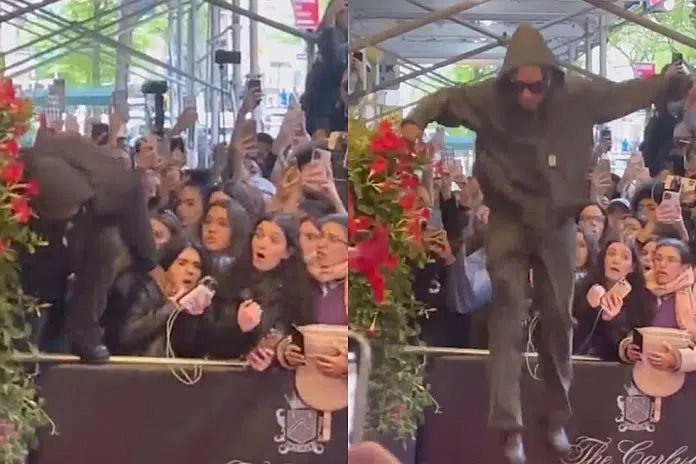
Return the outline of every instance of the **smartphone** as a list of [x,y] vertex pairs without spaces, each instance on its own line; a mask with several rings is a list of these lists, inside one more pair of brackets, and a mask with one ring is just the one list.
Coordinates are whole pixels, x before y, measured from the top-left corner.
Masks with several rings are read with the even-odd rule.
[[633,329],[632,332],[632,343],[638,347],[641,352],[643,351],[643,336],[639,329]]
[[112,93],[112,105],[115,113],[117,113],[123,121],[127,121],[129,114],[127,91],[123,90],[117,90]]
[[683,63],[683,54],[678,52],[673,52],[672,57],[672,63],[679,63],[679,64]]
[[276,348],[279,343],[283,340],[284,336],[282,332],[274,328],[272,328],[262,337],[259,343],[259,347],[267,348],[273,350]]
[[357,51],[352,53],[352,57],[356,59],[357,60],[362,62],[364,57],[363,52],[359,51]]
[[696,179],[687,178],[683,178],[682,181],[682,188],[681,193],[683,194],[692,193],[696,192]]
[[626,279],[622,279],[612,286],[608,293],[618,296],[621,299],[625,299],[628,295],[631,292],[632,288],[630,284]]
[[206,308],[205,302],[209,302],[214,297],[217,286],[217,282],[212,276],[206,276],[201,279],[196,287],[178,299],[177,302],[182,309],[190,314],[199,315],[203,313]]
[[348,334],[349,339],[348,392],[348,447],[359,443],[363,440],[368,402],[368,390],[369,380],[372,364],[372,354],[370,344],[364,336],[350,330]]
[[665,177],[664,187],[665,189],[672,192],[680,192],[682,188],[682,184],[683,178],[679,176],[673,175],[669,175]]
[[328,144],[328,150],[344,153],[346,152],[348,139],[346,132],[334,132],[329,133]]
[[678,207],[680,204],[680,197],[678,192],[670,191],[668,190],[663,193],[662,204],[669,206],[673,206]]
[[317,148],[315,148],[312,153],[312,161],[318,161],[324,164],[328,169],[332,169],[331,162],[331,158],[332,156],[331,151]]
[[300,348],[301,352],[305,353],[304,352],[304,339],[303,335],[299,329],[293,324],[290,328],[292,344]]
[[185,96],[183,99],[183,105],[185,109],[196,109],[197,106],[196,102],[196,98],[192,96]]
[[444,229],[444,227],[441,210],[432,208],[430,214],[430,215],[424,227],[428,230],[440,230]]
[[254,89],[261,90],[262,83],[260,77],[250,77],[247,82],[247,89],[250,90]]

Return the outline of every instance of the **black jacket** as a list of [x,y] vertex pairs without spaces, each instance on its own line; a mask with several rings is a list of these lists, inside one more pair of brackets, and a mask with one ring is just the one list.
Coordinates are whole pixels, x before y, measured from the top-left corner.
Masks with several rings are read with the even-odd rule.
[[[669,84],[679,85],[679,91],[686,91],[687,79],[658,76],[651,79],[608,84],[602,81],[593,81],[564,75],[540,33],[531,26],[521,25],[512,36],[499,77],[475,84],[442,89],[424,98],[404,122],[411,122],[424,129],[432,120],[451,128],[462,125],[476,132],[476,161],[474,172],[493,214],[498,213],[513,217],[534,228],[554,228],[573,215],[587,198],[585,175],[591,163],[594,125],[610,121],[647,107],[666,92]],[[549,69],[550,92],[539,111],[532,113],[521,110],[509,85],[513,71],[524,65],[540,66]]]
[[107,149],[94,145],[80,136],[60,135],[38,137],[33,148],[23,151],[22,156],[27,172],[27,178],[38,181],[41,191],[31,202],[40,217],[57,217],[65,219],[64,214],[73,207],[88,207],[99,223],[105,226],[118,227],[122,240],[132,254],[134,265],[147,272],[157,266],[156,249],[151,234],[148,212],[140,176],[137,172],[127,169],[120,160],[111,157]]
[[[133,274],[126,273],[117,280],[116,288],[130,284],[131,288],[127,290],[127,295],[118,303],[111,301],[112,305],[109,309],[110,318],[109,323],[118,325],[109,327],[106,331],[115,334],[105,338],[116,341],[117,345],[110,347],[114,353],[124,355],[165,356],[167,322],[174,309],[173,305],[166,299],[152,279],[145,276],[134,278]],[[195,344],[195,339],[201,317],[179,312],[173,326],[171,341],[174,353],[178,357],[195,357],[200,354]]]
[[[274,272],[261,273],[250,270],[249,278],[230,282],[217,294],[212,308],[203,317],[197,336],[198,344],[207,356],[225,359],[240,357],[249,352],[272,328],[288,335],[291,324],[304,325],[312,322],[312,300],[304,298],[305,292],[296,292],[297,288],[302,287],[300,282],[286,282],[282,274]],[[261,306],[263,313],[260,325],[250,333],[242,333],[237,322],[237,311],[240,304],[247,299],[252,299]],[[309,292],[306,297],[312,297]],[[241,274],[238,270],[235,274]]]

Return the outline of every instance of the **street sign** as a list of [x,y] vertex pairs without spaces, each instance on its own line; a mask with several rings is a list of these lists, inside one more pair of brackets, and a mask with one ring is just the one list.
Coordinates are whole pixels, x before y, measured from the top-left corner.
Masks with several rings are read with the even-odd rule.
[[291,0],[295,19],[295,28],[303,30],[316,30],[320,23],[318,0]]
[[637,78],[642,79],[648,79],[653,77],[656,72],[656,68],[654,63],[634,63],[634,71]]

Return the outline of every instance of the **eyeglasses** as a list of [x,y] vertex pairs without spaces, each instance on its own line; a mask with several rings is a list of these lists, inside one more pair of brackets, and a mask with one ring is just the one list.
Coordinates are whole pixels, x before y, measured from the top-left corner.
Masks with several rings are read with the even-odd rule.
[[519,81],[511,81],[511,88],[518,94],[524,93],[524,90],[528,90],[530,93],[538,95],[543,93],[546,89],[546,83],[543,81],[539,81],[530,83]]

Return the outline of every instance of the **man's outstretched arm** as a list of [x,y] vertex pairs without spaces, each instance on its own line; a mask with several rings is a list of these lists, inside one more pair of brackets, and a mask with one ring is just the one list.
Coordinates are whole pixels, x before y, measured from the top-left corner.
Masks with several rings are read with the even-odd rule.
[[619,83],[611,83],[599,81],[588,82],[582,93],[583,100],[587,105],[588,110],[592,113],[595,123],[600,124],[608,122],[649,107],[652,104],[664,99],[668,101],[676,101],[685,97],[692,83],[691,78],[685,74],[679,72],[673,64],[664,74],[657,75],[649,79],[636,79]]
[[487,100],[492,95],[493,87],[493,81],[489,80],[478,84],[450,87],[441,89],[423,98],[403,121],[404,125],[409,124],[417,126],[421,131],[430,123],[434,121],[445,126],[452,127],[464,126],[476,132],[481,127]]

